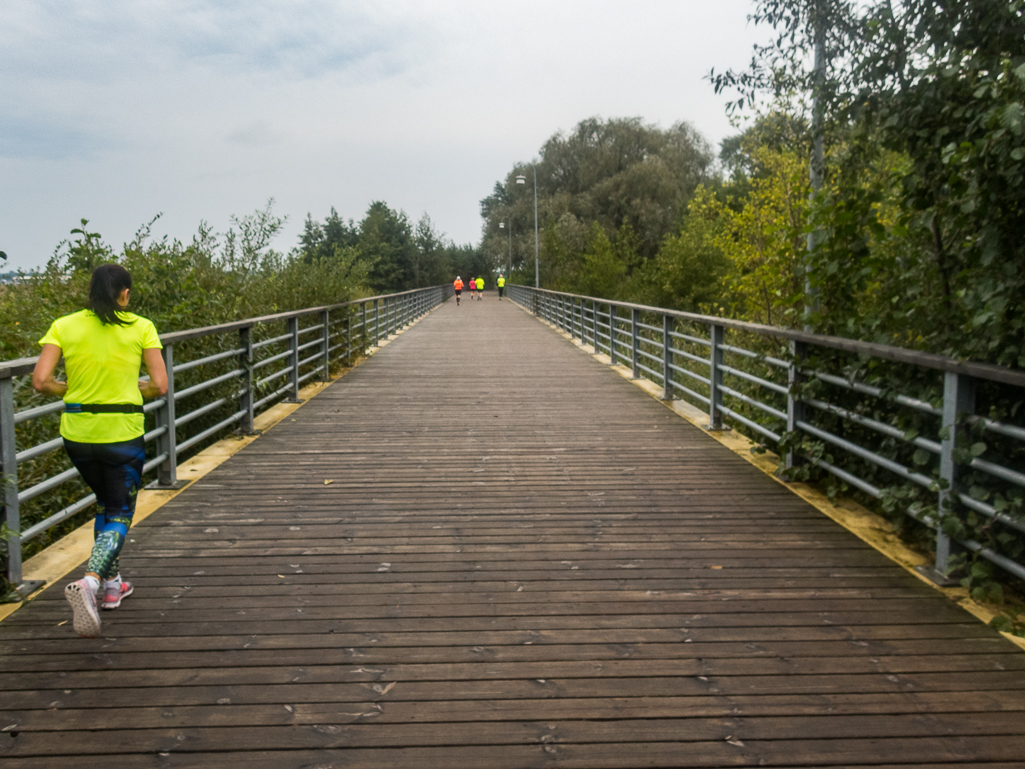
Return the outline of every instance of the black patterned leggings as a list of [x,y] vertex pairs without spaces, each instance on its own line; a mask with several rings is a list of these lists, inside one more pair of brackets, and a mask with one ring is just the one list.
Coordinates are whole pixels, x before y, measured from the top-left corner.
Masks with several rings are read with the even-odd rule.
[[140,487],[145,457],[144,438],[140,436],[130,441],[98,444],[74,442],[64,438],[64,446],[71,461],[96,496],[98,507],[94,523],[94,545],[85,571],[98,574],[104,579],[113,579],[119,572],[119,556],[134,514],[137,494]]

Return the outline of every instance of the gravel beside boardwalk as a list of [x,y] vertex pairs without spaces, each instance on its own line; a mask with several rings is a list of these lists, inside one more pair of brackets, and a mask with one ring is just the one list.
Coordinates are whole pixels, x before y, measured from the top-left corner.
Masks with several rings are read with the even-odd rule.
[[0,766],[95,769],[150,767],[467,767],[973,766],[1020,767],[1025,755],[1025,654],[757,470],[519,309],[489,293],[485,301],[446,304],[135,528],[121,563],[136,592],[105,619],[102,639],[76,638],[59,584],[0,624]]

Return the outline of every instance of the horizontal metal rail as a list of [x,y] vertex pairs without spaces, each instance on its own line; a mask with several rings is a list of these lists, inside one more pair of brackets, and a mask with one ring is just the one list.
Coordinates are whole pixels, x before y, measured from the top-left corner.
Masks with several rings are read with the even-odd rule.
[[235,358],[246,351],[240,348],[207,356],[198,360],[175,365],[173,373],[177,374],[208,364],[231,358]]

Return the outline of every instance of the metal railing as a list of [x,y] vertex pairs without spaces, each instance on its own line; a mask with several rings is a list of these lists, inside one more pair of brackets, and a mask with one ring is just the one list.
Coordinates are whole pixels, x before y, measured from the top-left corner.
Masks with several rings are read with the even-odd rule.
[[[708,430],[728,429],[727,421],[778,453],[791,476],[814,466],[884,504],[921,522],[935,531],[935,566],[924,571],[937,582],[946,582],[952,553],[969,551],[1025,580],[1025,427],[1010,422],[1000,404],[1022,402],[1025,372],[899,348],[708,316],[510,285],[509,297],[540,318],[610,358],[611,363],[631,366],[634,377],[661,384],[665,400],[680,399],[708,411]],[[985,544],[970,536],[972,531],[986,533]]]
[[[317,377],[327,382],[332,365],[346,362],[428,312],[454,293],[451,285],[422,289],[164,334],[162,353],[168,374],[168,394],[145,405],[147,454],[143,472],[157,475],[150,488],[178,488],[177,467],[181,455],[232,427],[242,434],[253,434],[254,416],[280,401],[298,402],[301,385]],[[62,447],[55,420],[64,409],[62,400],[19,410],[17,402],[35,397],[29,380],[37,358],[0,362],[0,469],[3,479],[2,518],[11,533],[5,567],[6,578],[24,594],[34,587],[22,579],[22,545],[96,502],[91,493],[66,504],[52,504],[62,487],[79,476],[73,467],[51,474],[53,452]],[[22,531],[24,505],[49,497],[51,510]],[[40,463],[44,464],[43,476],[31,471],[22,484],[18,468]],[[41,431],[54,437],[32,444]],[[178,411],[185,401],[192,408],[185,414]]]

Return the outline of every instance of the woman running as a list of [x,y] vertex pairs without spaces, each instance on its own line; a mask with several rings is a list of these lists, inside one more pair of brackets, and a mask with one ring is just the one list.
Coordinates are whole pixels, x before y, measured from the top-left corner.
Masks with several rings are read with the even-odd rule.
[[[101,629],[96,597],[102,586],[102,609],[115,609],[133,590],[131,583],[122,580],[119,569],[119,556],[132,520],[145,459],[143,399],[166,394],[167,378],[157,331],[151,321],[126,311],[132,282],[129,272],[121,265],[109,264],[96,268],[91,277],[87,309],[56,319],[40,342],[42,350],[33,373],[33,387],[39,392],[62,397],[66,405],[59,428],[69,458],[96,496],[98,509],[94,521],[94,544],[84,577],[66,586],[64,595],[74,611],[73,629],[82,637],[97,637]],[[67,382],[54,380],[54,372],[63,354]],[[148,381],[138,378],[143,362],[149,374]]]

